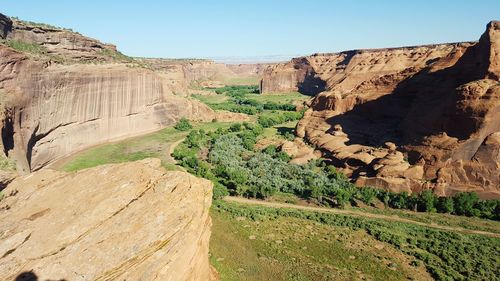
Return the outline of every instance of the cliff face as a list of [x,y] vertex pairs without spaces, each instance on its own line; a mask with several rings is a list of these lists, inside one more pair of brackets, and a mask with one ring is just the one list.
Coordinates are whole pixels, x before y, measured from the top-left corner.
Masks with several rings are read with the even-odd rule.
[[[334,54],[321,54],[293,60],[289,63],[266,69],[262,83],[264,92],[297,90],[310,94],[317,94],[310,109],[299,123],[297,129],[298,134],[320,148],[332,163],[349,175],[360,185],[370,185],[398,191],[419,191],[432,188],[437,194],[448,195],[458,191],[478,191],[482,197],[500,197],[500,165],[498,133],[500,129],[500,95],[499,78],[500,22],[491,22],[478,43],[463,43],[376,50],[353,51]],[[285,77],[299,77],[290,80]]]
[[[179,88],[183,87],[184,89],[191,85],[206,86],[213,87],[222,86],[229,82],[230,85],[232,80],[237,80],[239,84],[251,84],[249,81],[258,79],[269,64],[235,64],[235,65],[219,63],[209,60],[190,60],[188,59],[182,60],[162,59],[154,58],[143,58],[139,60],[148,64],[154,70],[164,74],[168,77],[176,77],[171,81],[172,85],[176,84]],[[179,81],[184,81],[183,85],[175,83]]]
[[13,280],[23,272],[31,272],[41,280],[161,280],[182,281],[212,280],[208,258],[208,246],[211,222],[209,215],[209,208],[211,204],[212,185],[210,181],[200,179],[183,172],[167,172],[160,167],[160,159],[147,159],[138,162],[102,166],[70,174],[48,170],[40,171],[17,179],[3,191],[8,195],[0,203],[0,280]]
[[470,43],[459,43],[457,44],[448,44],[395,48],[389,49],[357,50],[335,53],[316,54],[308,57],[294,58],[289,62],[270,66],[264,70],[261,88],[261,93],[278,92],[288,92],[299,91],[304,94],[315,95],[327,90],[344,94],[364,88],[376,88],[369,90],[386,91],[392,90],[390,86],[394,86],[393,80],[400,81],[433,63],[440,58],[445,56],[452,52],[456,52],[472,44]]
[[131,68],[124,65],[81,65],[52,65],[47,67],[37,62],[33,62],[12,50],[0,47],[0,53],[7,54],[0,59],[0,76],[6,79],[1,87],[16,101],[11,102],[10,116],[4,127],[10,127],[13,135],[10,140],[8,135],[4,135],[4,143],[9,143],[7,151],[12,149],[20,164],[24,154],[26,160],[23,166],[35,171],[54,160],[86,147],[114,139],[127,137],[153,131],[175,123],[182,117],[197,120],[209,121],[216,117],[214,112],[201,103],[173,95],[166,80],[150,70],[139,68]]
[[[147,133],[175,123],[183,116],[192,120],[209,121],[219,116],[200,102],[175,95],[174,92],[186,92],[188,83],[182,69],[168,72],[154,71],[141,66],[138,62],[121,62],[119,58],[102,51],[114,47],[66,30],[14,20],[13,29],[7,34],[7,45],[0,44],[0,93],[3,110],[2,142],[4,153],[17,161],[18,169],[26,172],[40,169],[50,162],[87,147],[107,141]],[[47,53],[39,54],[21,53],[9,47],[8,43],[17,41],[32,44],[37,44],[47,49]],[[64,63],[53,61],[58,57],[64,58]],[[92,64],[80,62],[90,60]]]

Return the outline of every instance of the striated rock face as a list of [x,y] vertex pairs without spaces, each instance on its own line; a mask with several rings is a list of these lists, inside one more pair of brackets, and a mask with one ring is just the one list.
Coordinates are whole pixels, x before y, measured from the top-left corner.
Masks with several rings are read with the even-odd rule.
[[0,53],[6,54],[0,60],[0,76],[6,80],[0,86],[16,100],[11,102],[12,110],[4,127],[11,127],[11,135],[5,134],[3,141],[8,144],[7,154],[11,149],[21,165],[25,157],[23,166],[30,170],[37,170],[52,161],[76,151],[105,141],[137,135],[153,131],[175,123],[183,116],[193,120],[210,121],[216,117],[215,113],[206,106],[198,102],[173,95],[168,84],[163,78],[152,71],[140,68],[131,68],[120,64],[108,65],[53,65],[47,67],[32,61],[13,51],[0,46]]
[[273,65],[264,70],[261,86],[261,92],[288,92],[299,91],[304,94],[314,95],[327,90],[337,93],[346,94],[352,91],[366,90],[383,92],[392,90],[396,83],[410,76],[444,56],[470,46],[473,43],[458,43],[456,44],[446,44],[371,50],[357,50],[335,53],[316,54],[311,56],[296,58],[287,63]]
[[8,195],[0,203],[0,280],[13,280],[23,272],[31,271],[41,280],[194,280],[212,280],[208,258],[208,246],[211,222],[209,215],[212,193],[212,185],[210,181],[194,177],[184,172],[166,172],[160,165],[160,159],[148,159],[137,162],[102,166],[70,174],[48,170],[40,171],[17,179],[3,191]]
[[219,63],[209,60],[179,60],[152,58],[141,58],[140,61],[149,64],[151,68],[164,74],[169,77],[173,77],[170,83],[175,84],[179,81],[183,81],[184,85],[178,85],[184,89],[193,84],[204,87],[219,87],[224,86],[227,82],[236,81],[240,84],[250,83],[248,80],[252,78],[256,79],[261,76],[264,70],[270,64],[235,64],[235,65]]
[[[373,185],[396,191],[418,191],[429,188],[442,195],[449,195],[458,191],[476,191],[483,197],[500,197],[500,163],[497,152],[499,148],[496,141],[500,126],[500,88],[499,84],[500,22],[491,22],[477,43],[462,43],[376,50],[353,51],[334,54],[321,54],[294,60],[287,64],[271,67],[266,70],[262,83],[264,91],[283,91],[298,90],[311,94],[321,91],[314,99],[311,106],[297,126],[297,133],[321,149],[332,162],[361,185]],[[286,80],[290,73],[299,80]]]
[[[51,162],[79,150],[104,142],[151,132],[175,123],[182,117],[200,121],[208,121],[233,117],[226,114],[218,114],[202,103],[176,95],[177,92],[187,92],[188,82],[182,71],[162,72],[140,67],[140,63],[108,63],[109,54],[101,58],[102,51],[110,46],[67,30],[15,20],[13,29],[7,36],[8,40],[19,40],[44,46],[49,52],[48,56],[36,56],[20,53],[0,43],[0,101],[2,109],[2,147],[5,154],[16,160],[19,171],[27,172],[40,169]],[[64,57],[65,63],[54,63],[54,56]],[[81,60],[91,60],[93,64],[81,64]]]

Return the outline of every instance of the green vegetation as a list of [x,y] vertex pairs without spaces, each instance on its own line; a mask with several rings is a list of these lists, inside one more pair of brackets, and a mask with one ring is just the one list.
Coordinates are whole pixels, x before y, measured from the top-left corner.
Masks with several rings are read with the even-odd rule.
[[451,199],[438,198],[429,190],[410,196],[406,193],[395,193],[369,187],[358,188],[349,182],[347,178],[333,167],[320,160],[312,161],[305,165],[298,165],[289,163],[290,157],[272,145],[259,151],[254,148],[257,139],[263,132],[262,124],[267,127],[268,123],[260,124],[234,124],[225,130],[220,129],[214,132],[207,133],[203,130],[191,131],[182,144],[175,149],[173,155],[176,160],[191,173],[212,180],[219,188],[226,187],[229,194],[233,195],[258,198],[264,199],[278,192],[290,193],[302,198],[324,205],[342,208],[354,204],[359,200],[368,205],[372,204],[376,201],[383,202],[385,206],[397,209],[406,209],[424,212],[451,212],[457,215],[474,216],[496,220],[500,220],[500,205],[498,200],[480,201],[475,193],[458,193]]
[[119,51],[106,48],[104,48],[98,52],[98,56],[99,55],[111,58],[112,59],[115,61],[126,62],[134,62],[135,60],[131,57],[127,56],[120,52]]
[[28,53],[36,55],[43,55],[47,53],[47,49],[44,47],[36,43],[27,42],[20,40],[8,40],[4,43],[8,46],[20,52]]
[[212,208],[211,215],[213,224],[210,245],[210,259],[212,264],[218,271],[222,280],[341,280],[407,280],[412,277],[418,280],[431,280],[422,262],[417,267],[410,264],[418,260],[401,252],[388,244],[379,242],[369,235],[363,229],[353,230],[347,227],[337,227],[319,223],[310,220],[290,217],[278,217],[271,219],[254,220],[247,217],[234,215],[216,205]]
[[[369,207],[362,208],[356,208],[356,209],[364,212],[408,219],[419,222],[430,224],[475,230],[491,232],[500,234],[500,222],[486,219],[480,219],[476,217],[468,217],[452,215],[448,213],[427,213],[396,209],[390,208],[380,209]],[[453,198],[449,197],[450,201],[453,201]]]
[[181,118],[174,127],[176,130],[181,131],[187,131],[193,128],[193,127],[190,123],[188,119],[184,118]]
[[15,162],[7,157],[3,155],[1,155],[0,158],[0,170],[3,171],[11,171],[15,170],[16,166]]
[[51,29],[61,30],[74,31],[71,29],[58,27],[56,26],[44,23],[41,23],[29,21],[21,20],[17,17],[11,17],[11,19],[16,20],[26,25],[36,27]]
[[282,112],[278,111],[270,111],[272,112],[267,112],[262,114],[258,116],[257,122],[264,128],[268,128],[281,124],[292,121],[297,121],[301,119],[303,115],[304,112],[302,111],[299,112],[295,111]]
[[[422,262],[436,280],[499,280],[500,272],[498,265],[500,261],[500,239],[470,234],[462,234],[428,228],[412,224],[397,222],[391,222],[374,219],[327,213],[288,209],[270,208],[255,206],[249,206],[219,201],[215,201],[214,211],[237,218],[244,217],[261,225],[270,220],[273,226],[279,225],[286,218],[293,218],[301,220],[307,220],[338,228],[354,231],[363,230],[377,240],[381,242],[390,244],[404,254],[414,257],[410,264],[418,266]],[[227,268],[223,268],[221,264],[213,263],[217,268],[222,268],[222,272],[232,272]],[[255,250],[260,251],[260,248],[255,247],[246,247],[246,253]],[[302,269],[291,266],[288,270],[289,274]],[[292,232],[287,232],[289,242],[295,239],[289,234],[301,228],[296,227]],[[286,249],[293,248],[291,245]],[[279,253],[280,250],[273,250]]]
[[292,104],[295,101],[304,101],[308,98],[298,93],[294,93],[283,95],[264,95],[258,94],[258,90],[257,86],[228,86],[215,89],[214,90],[217,95],[194,95],[193,97],[205,103],[213,109],[216,110],[224,110],[251,115],[255,115],[267,111],[296,111],[296,106]]
[[[162,165],[169,170],[178,170],[179,168],[170,157],[168,152],[172,144],[183,139],[187,136],[188,132],[184,131],[178,131],[173,127],[169,127],[150,134],[121,141],[105,144],[80,152],[61,162],[56,164],[54,168],[69,171],[75,171],[100,165],[114,163],[119,163],[133,161],[151,157],[155,157],[162,160]],[[213,130],[229,127],[230,123],[193,123],[193,129]]]

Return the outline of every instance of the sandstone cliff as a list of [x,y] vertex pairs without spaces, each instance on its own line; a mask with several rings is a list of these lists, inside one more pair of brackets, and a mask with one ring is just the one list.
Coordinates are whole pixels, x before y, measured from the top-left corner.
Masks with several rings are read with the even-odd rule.
[[118,64],[84,65],[86,64],[64,65],[55,64],[48,66],[32,61],[26,57],[8,48],[0,46],[0,87],[11,100],[8,105],[9,115],[4,123],[5,131],[3,140],[7,154],[11,149],[21,165],[23,154],[27,160],[23,166],[31,170],[39,169],[51,161],[86,147],[109,140],[146,133],[173,124],[183,116],[193,120],[211,121],[216,114],[206,106],[198,102],[173,95],[168,83],[162,76],[144,68],[132,68]]
[[211,280],[211,275],[208,254],[211,221],[209,215],[211,201],[212,185],[209,181],[197,178],[184,172],[167,172],[161,168],[159,159],[148,159],[137,162],[102,166],[70,174],[46,169],[17,179],[3,191],[8,195],[0,203],[0,280],[12,281],[23,272],[31,271],[41,280],[173,280],[186,281]]
[[261,86],[264,92],[298,90],[307,94],[317,95],[297,128],[298,134],[321,149],[331,162],[353,178],[359,185],[372,185],[397,191],[417,191],[430,188],[439,194],[448,195],[458,191],[478,191],[482,197],[500,197],[500,160],[498,138],[500,127],[500,88],[499,84],[500,22],[491,22],[478,42],[461,43],[374,50],[351,51],[334,54],[321,54],[295,59],[288,63],[270,67],[265,71]]
[[[111,140],[133,136],[153,131],[175,123],[184,116],[192,120],[209,121],[219,116],[208,107],[197,101],[173,94],[177,91],[187,90],[187,83],[182,73],[159,73],[135,63],[123,62],[118,60],[106,61],[115,57],[100,51],[111,47],[94,40],[66,30],[30,24],[14,20],[12,30],[7,33],[7,44],[0,44],[0,93],[3,112],[2,141],[4,153],[17,161],[18,170],[26,172],[39,169],[52,161],[87,147]],[[7,46],[13,39],[46,47],[49,51],[40,56],[29,53],[22,53]],[[70,58],[61,62],[54,60],[54,56]],[[92,60],[92,64],[80,62],[83,60]],[[3,23],[9,19],[4,17]]]
[[239,84],[252,84],[253,80],[258,80],[261,76],[264,70],[270,64],[229,64],[217,63],[211,60],[195,59],[174,60],[170,59],[148,58],[141,58],[140,61],[146,63],[154,70],[164,74],[168,77],[172,77],[172,85],[181,81],[184,83],[177,86],[185,88],[189,86],[196,86],[219,87],[237,80]]
[[86,62],[105,61],[126,60],[126,57],[117,52],[116,46],[109,44],[104,44],[95,39],[89,38],[70,30],[44,24],[28,22],[17,19],[11,20],[11,24],[2,24],[3,21],[8,22],[9,18],[0,14],[0,27],[4,25],[4,36],[1,36],[2,32],[0,32],[0,36],[9,40],[25,42],[38,44],[41,48],[47,52],[47,55],[55,55],[57,59],[71,61],[88,61]]

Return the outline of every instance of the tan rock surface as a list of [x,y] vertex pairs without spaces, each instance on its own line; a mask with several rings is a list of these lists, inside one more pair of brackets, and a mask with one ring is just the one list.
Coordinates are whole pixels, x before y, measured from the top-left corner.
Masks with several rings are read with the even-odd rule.
[[483,197],[500,197],[499,161],[497,155],[498,146],[493,139],[500,130],[500,57],[500,22],[492,21],[478,42],[472,42],[373,50],[350,51],[333,54],[320,54],[294,59],[289,63],[272,66],[265,70],[262,82],[263,92],[286,91],[298,90],[306,94],[316,95],[309,109],[297,126],[297,134],[322,150],[340,168],[353,171],[353,179],[362,176],[357,182],[398,190],[420,190],[432,187],[437,193],[449,195],[457,191],[476,191]]
[[211,202],[212,185],[209,181],[195,177],[183,172],[167,172],[161,167],[159,159],[148,159],[136,162],[101,166],[73,173],[66,173],[44,170],[18,178],[5,189],[5,193],[12,194],[0,202],[0,280],[12,280],[22,272],[33,270],[40,280],[194,280],[210,280],[211,272],[208,260],[208,245],[210,234],[210,224],[209,209]]

